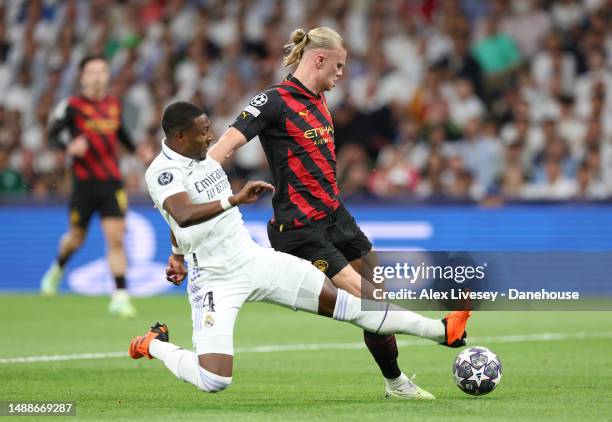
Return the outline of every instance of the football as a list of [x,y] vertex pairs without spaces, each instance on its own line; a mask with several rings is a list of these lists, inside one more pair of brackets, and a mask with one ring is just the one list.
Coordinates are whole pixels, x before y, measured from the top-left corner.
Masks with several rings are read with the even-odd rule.
[[479,346],[475,346],[464,350],[458,355],[453,364],[453,376],[456,383],[459,388],[466,393],[472,395],[484,395],[489,393],[494,390],[501,381],[502,373],[502,365],[497,355],[485,347]]

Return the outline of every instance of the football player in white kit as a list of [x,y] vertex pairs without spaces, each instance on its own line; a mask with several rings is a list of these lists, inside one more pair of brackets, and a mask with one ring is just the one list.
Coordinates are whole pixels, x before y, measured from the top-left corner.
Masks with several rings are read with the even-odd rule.
[[[227,176],[218,162],[206,154],[213,137],[209,119],[200,107],[186,102],[178,102],[166,107],[161,124],[166,136],[162,143],[162,151],[146,171],[146,181],[152,199],[172,231],[173,251],[167,272],[168,279],[178,285],[185,277],[183,257],[189,265],[188,293],[192,311],[194,353],[169,342],[167,325],[157,323],[144,335],[133,338],[129,348],[130,357],[137,359],[145,356],[161,360],[174,375],[204,391],[217,392],[229,387],[232,379],[233,353],[233,328],[240,308],[247,301],[264,301],[348,322],[375,333],[402,333],[426,338],[451,347],[465,346],[466,326],[470,311],[454,311],[442,319],[431,319],[384,302],[373,302],[378,311],[362,311],[360,299],[334,287],[329,279],[308,261],[258,245],[250,237],[237,206],[254,202],[260,194],[274,188],[263,181],[248,182],[237,194],[233,195]],[[414,385],[414,397],[418,399],[434,399],[432,395]]]

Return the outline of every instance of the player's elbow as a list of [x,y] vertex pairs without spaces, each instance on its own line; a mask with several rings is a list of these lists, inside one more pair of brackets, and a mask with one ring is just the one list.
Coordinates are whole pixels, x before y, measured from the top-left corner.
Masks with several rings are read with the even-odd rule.
[[238,130],[233,127],[230,127],[209,150],[207,155],[214,160],[221,163],[227,158],[231,156],[233,153],[247,142],[246,137]]
[[186,216],[180,215],[178,215],[174,217],[174,218],[179,227],[183,228],[187,227],[191,225],[189,220]]
[[179,227],[184,228],[189,227],[195,224],[198,221],[190,217],[184,217],[186,218],[181,218],[177,220],[176,221]]
[[177,209],[168,209],[168,211],[179,227],[184,228],[189,226],[193,224],[192,219],[192,215],[187,207],[181,207]]

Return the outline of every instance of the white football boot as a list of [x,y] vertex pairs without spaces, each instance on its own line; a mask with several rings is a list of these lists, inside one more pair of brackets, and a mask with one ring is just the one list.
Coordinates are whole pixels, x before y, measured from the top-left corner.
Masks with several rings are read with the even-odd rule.
[[132,318],[136,316],[137,312],[136,308],[132,304],[130,298],[126,290],[120,289],[122,290],[115,290],[112,295],[111,301],[108,308],[111,315],[118,316],[124,318]]
[[413,400],[434,400],[435,398],[432,394],[422,389],[413,382],[414,376],[409,378],[403,374],[400,377],[402,382],[397,385],[393,385],[387,380],[385,380],[385,395],[387,398],[391,398]]
[[55,260],[44,275],[41,281],[40,287],[40,291],[41,295],[46,296],[55,296],[64,274],[64,271]]

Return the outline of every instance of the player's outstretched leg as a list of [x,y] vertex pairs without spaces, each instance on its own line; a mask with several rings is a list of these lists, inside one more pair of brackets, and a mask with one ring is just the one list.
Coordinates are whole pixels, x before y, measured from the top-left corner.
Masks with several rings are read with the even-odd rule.
[[[461,344],[465,344],[465,326],[469,317],[469,312],[454,312],[446,316],[444,320],[427,318],[423,316],[388,303],[364,300],[367,311],[362,310],[362,300],[342,290],[336,289],[328,278],[322,279],[315,275],[306,277],[299,288],[301,293],[295,306],[298,309],[319,314],[323,316],[332,317],[337,320],[349,322],[373,333],[379,334],[405,334],[414,335],[432,340],[438,343],[455,347]],[[406,377],[398,386],[386,386],[386,395],[390,397],[420,399],[434,399],[434,396],[417,386]],[[306,300],[310,295],[303,293],[319,291],[318,300]]]
[[[428,318],[392,304],[364,300],[367,311],[362,310],[362,300],[342,290],[335,289],[329,280],[325,279],[319,295],[319,306],[318,313],[325,316],[331,316],[337,320],[349,322],[370,332],[383,334],[400,333],[414,335],[432,340],[450,347],[460,347],[465,344],[467,319],[471,316],[471,311],[453,311],[441,320]],[[434,399],[434,396],[414,384],[409,378],[400,383],[401,388],[394,388],[386,385],[385,393],[388,397],[426,399]]]
[[43,296],[52,296],[56,295],[64,274],[64,269],[65,265],[70,258],[82,245],[84,241],[86,233],[86,229],[76,225],[72,225],[69,230],[61,238],[58,256],[52,263],[42,278],[40,286],[40,291]]
[[198,357],[195,353],[187,351],[169,342],[169,332],[167,326],[158,322],[144,335],[135,337],[131,342],[129,348],[129,354],[134,359],[138,359],[146,356],[150,359],[156,358],[164,362],[166,366],[176,377],[192,384],[202,391],[214,393],[224,390],[231,384],[232,378],[218,375],[205,369],[200,365]]
[[[429,319],[408,311],[389,310],[388,305],[375,302],[370,303],[376,306],[384,306],[384,310],[374,311],[362,311],[359,299],[342,290],[337,290],[333,314],[334,319],[348,322],[361,327],[372,333],[400,333],[416,335],[439,342],[444,338],[444,326],[440,320]],[[427,400],[434,400],[435,396],[415,384],[412,380],[402,373],[393,383],[385,382],[385,396],[389,398]],[[321,295],[329,294],[324,286]]]
[[[368,349],[378,365],[384,378],[385,396],[400,399],[413,399],[417,396],[430,394],[415,386],[413,381],[404,374],[399,367],[398,358],[399,354],[395,334],[376,334],[364,330],[364,341]],[[348,279],[346,283],[354,283],[358,280],[357,284],[360,288],[360,294],[356,297],[374,299],[374,285],[364,281],[373,279],[373,269],[379,265],[377,256],[372,248],[366,255],[350,262],[350,268],[344,270]],[[376,284],[380,289],[385,287],[381,284]],[[331,281],[337,285],[335,280]]]
[[127,260],[124,245],[125,223],[125,219],[121,217],[104,217],[102,220],[102,226],[107,244],[107,258],[108,264],[115,281],[116,289],[112,294],[108,309],[111,314],[125,318],[132,318],[137,315],[137,311],[131,301],[126,285],[126,278]]
[[[470,315],[470,311],[458,311],[450,313],[443,320],[428,318],[395,305],[387,303],[361,300],[342,290],[337,290],[333,314],[334,319],[351,323],[374,333],[387,334],[397,333],[413,335],[432,340],[438,343],[452,347],[459,347],[465,344],[465,326]],[[329,294],[324,287],[321,294]],[[362,301],[368,310],[362,310]]]
[[397,361],[398,353],[397,345],[395,335],[387,334],[375,334],[364,330],[364,340],[370,352],[379,366],[384,377],[385,396],[389,398],[404,399],[413,399],[417,398],[424,399],[434,399],[433,395],[415,385],[412,379],[408,378],[399,368]]

